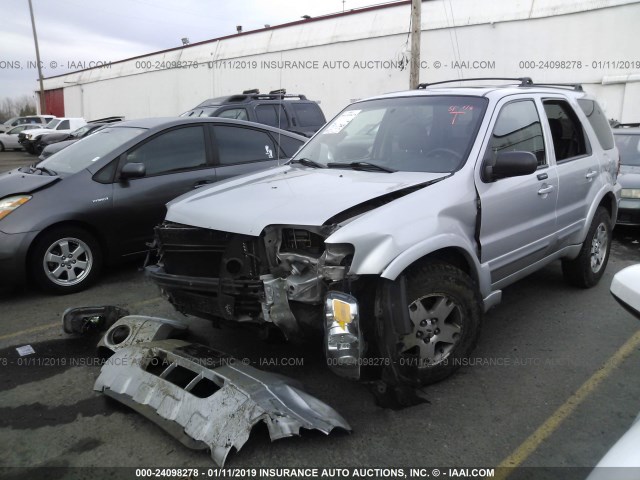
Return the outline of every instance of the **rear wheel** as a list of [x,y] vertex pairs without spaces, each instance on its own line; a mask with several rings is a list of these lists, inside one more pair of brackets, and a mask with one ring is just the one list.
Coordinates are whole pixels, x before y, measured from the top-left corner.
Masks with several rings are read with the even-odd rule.
[[607,265],[612,241],[612,232],[611,219],[608,212],[604,207],[600,206],[596,211],[586,238],[583,244],[579,256],[572,260],[562,260],[562,266],[563,276],[568,283],[581,288],[589,288],[595,286],[603,275]]
[[47,232],[37,240],[30,255],[30,267],[33,278],[40,288],[51,293],[62,294],[73,293],[83,290],[93,283],[99,274],[102,263],[102,256],[99,245],[93,236],[83,229],[76,227],[60,227]]
[[3,143],[1,141],[0,144],[0,152],[4,152],[5,151],[5,147]]
[[468,356],[475,347],[479,337],[482,317],[480,297],[475,284],[467,274],[452,265],[434,262],[406,274],[407,307],[412,329],[407,334],[389,335],[389,329],[394,327],[386,323],[381,327],[387,331],[383,336],[388,344],[381,349],[388,352],[401,382],[415,386],[427,385],[441,380],[453,374],[462,364],[462,359]]

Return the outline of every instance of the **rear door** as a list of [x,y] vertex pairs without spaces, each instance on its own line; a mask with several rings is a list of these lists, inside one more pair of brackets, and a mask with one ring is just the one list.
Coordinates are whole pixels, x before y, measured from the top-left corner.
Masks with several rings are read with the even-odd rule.
[[117,173],[113,199],[115,223],[114,227],[120,240],[121,255],[144,251],[146,242],[152,238],[154,226],[162,222],[166,213],[166,203],[176,197],[193,189],[216,181],[216,172],[212,163],[206,126],[201,124],[192,124],[166,130],[144,141],[121,156],[119,164],[119,171],[125,163],[144,163],[147,174],[142,178],[119,180]]
[[601,167],[598,158],[589,142],[583,126],[576,112],[570,103],[564,98],[560,96],[547,96],[541,100],[544,107],[546,123],[553,143],[549,153],[554,156],[559,178],[559,186],[557,211],[560,247],[583,242],[580,234],[585,224],[590,207],[595,202],[598,192],[602,187]]
[[217,167],[217,178],[220,180],[274,166],[283,161],[286,157],[285,153],[279,149],[274,137],[267,131],[254,128],[235,125],[221,124],[216,124],[211,127],[214,150],[214,156]]
[[[489,264],[495,289],[514,280],[513,276],[523,269],[548,255],[554,249],[556,236],[556,220],[555,209],[558,196],[558,177],[545,143],[541,121],[541,105],[532,97],[514,96],[502,100],[497,107],[489,129],[491,133],[485,140],[485,149],[480,169],[476,173],[476,186],[481,206],[481,219],[479,227],[479,238],[481,246],[481,262]],[[482,170],[499,152],[526,151],[533,153],[538,161],[537,171],[528,175],[499,179],[492,182],[483,179]]]

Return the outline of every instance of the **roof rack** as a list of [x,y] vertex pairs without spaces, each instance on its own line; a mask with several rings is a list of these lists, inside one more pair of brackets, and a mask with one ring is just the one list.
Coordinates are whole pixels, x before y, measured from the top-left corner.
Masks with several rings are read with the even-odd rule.
[[110,116],[112,117],[107,117],[88,121],[87,123],[113,123],[121,121],[123,121],[125,117],[123,116]]
[[519,82],[518,87],[532,87],[536,86],[541,87],[552,87],[569,88],[576,91],[583,91],[583,88],[581,84],[566,83],[534,83],[531,77],[519,77],[515,78],[503,77],[478,77],[480,78],[455,79],[430,83],[422,83],[418,85],[417,89],[425,89],[430,86],[449,83],[476,81],[488,81],[493,80],[506,81]]
[[259,89],[252,89],[248,90],[245,90],[241,93],[244,94],[260,94]]
[[519,82],[519,86],[529,86],[533,85],[533,80],[529,77],[520,77],[516,78],[506,77],[478,77],[480,78],[456,79],[448,80],[436,82],[428,83],[422,83],[418,85],[417,89],[425,89],[430,86],[442,84],[459,82],[478,81],[487,81],[491,80],[508,81]]

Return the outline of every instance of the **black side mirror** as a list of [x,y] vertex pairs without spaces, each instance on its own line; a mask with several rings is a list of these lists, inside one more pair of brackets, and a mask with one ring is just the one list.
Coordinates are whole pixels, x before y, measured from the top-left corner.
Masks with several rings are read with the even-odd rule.
[[144,163],[126,163],[122,168],[120,174],[120,179],[128,179],[139,178],[144,177],[146,173],[146,169]]
[[536,157],[533,153],[525,151],[511,151],[498,153],[494,163],[484,166],[484,180],[489,181],[493,181],[504,178],[526,175],[533,173],[537,170],[538,164]]

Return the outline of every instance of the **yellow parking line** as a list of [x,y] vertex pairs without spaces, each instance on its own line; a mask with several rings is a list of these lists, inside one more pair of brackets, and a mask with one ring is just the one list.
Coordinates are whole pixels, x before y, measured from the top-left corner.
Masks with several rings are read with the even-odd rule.
[[[28,334],[42,331],[56,327],[61,327],[61,322],[56,322],[31,328],[16,332],[0,336],[0,341],[3,340]],[[133,303],[128,306],[132,307],[138,307],[163,299],[159,296],[153,298]]]
[[0,336],[0,340],[3,340],[31,333],[33,333],[45,330],[56,327],[61,327],[61,323],[59,322],[49,324],[40,326],[27,329],[13,333]]
[[510,474],[512,470],[520,465],[549,437],[598,386],[640,346],[640,331],[638,331],[612,356],[562,405],[530,436],[515,450],[497,466],[501,471],[497,472],[496,479],[504,479]]

